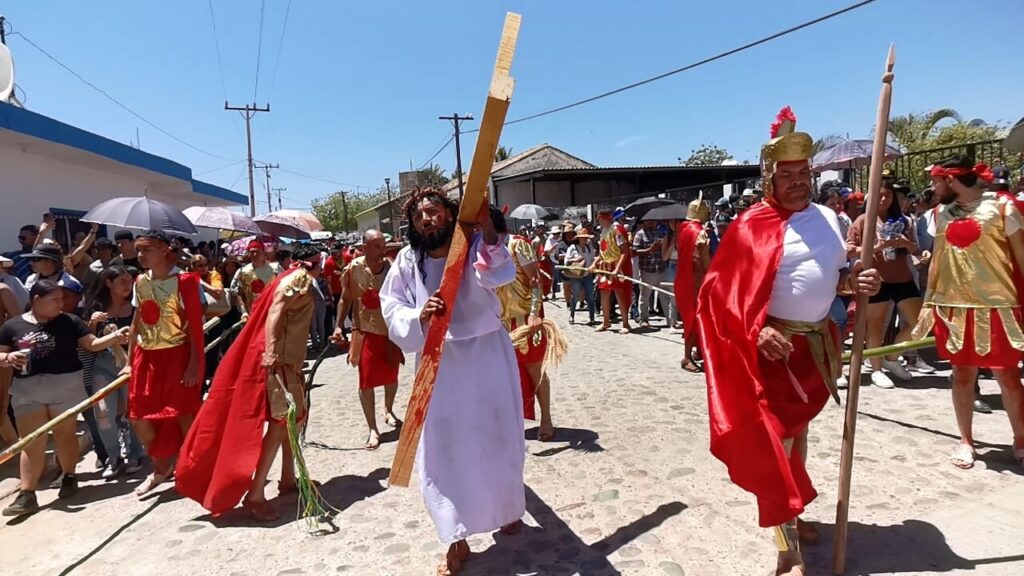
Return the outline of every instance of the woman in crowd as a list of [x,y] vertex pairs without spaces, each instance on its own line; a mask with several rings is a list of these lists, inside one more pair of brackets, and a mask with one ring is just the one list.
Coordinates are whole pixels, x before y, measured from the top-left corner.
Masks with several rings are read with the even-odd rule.
[[[112,479],[124,473],[133,474],[141,468],[144,449],[125,416],[127,408],[127,386],[121,386],[94,408],[99,430],[99,436],[108,456],[107,462],[102,474],[103,479]],[[96,334],[102,335],[118,329],[130,328],[135,308],[131,304],[135,273],[124,266],[113,266],[104,270],[99,277],[99,288],[90,309],[89,318]],[[116,344],[96,355],[94,370],[94,385],[99,390],[114,381],[127,362],[127,350]]]
[[[61,312],[64,306],[62,288],[50,280],[38,280],[30,291],[30,307],[28,311],[7,321],[0,329],[0,366],[12,367],[16,370],[11,392],[13,406],[22,432],[29,433],[85,399],[81,361],[78,356],[78,346],[93,352],[99,352],[116,343],[128,344],[128,329],[121,329],[100,338],[95,337],[81,318]],[[40,435],[20,454],[20,492],[12,504],[3,510],[4,516],[18,516],[35,512],[40,508],[35,492],[44,467],[47,435]],[[75,419],[70,419],[53,428],[57,458],[64,473],[58,499],[71,498],[78,490],[75,467],[79,457],[79,448],[75,430]]]
[[[577,302],[581,299],[585,301],[589,317],[588,325],[595,325],[595,317],[596,307],[594,289],[594,276],[588,272],[574,272],[566,271],[565,275],[570,283],[570,290],[569,295],[570,324],[574,323]],[[565,265],[574,266],[589,268],[594,264],[595,252],[589,241],[594,238],[585,227],[579,225],[575,230],[575,242],[568,247],[565,253]]]
[[[674,233],[680,222],[676,220],[668,221],[668,231],[661,240],[662,244],[661,251],[662,258],[666,261],[666,267],[664,277],[664,281],[671,284],[674,280],[677,272],[677,253],[675,244]],[[667,325],[676,330],[682,329],[682,324],[680,320],[677,306],[674,298],[669,298],[669,311],[666,317]]]
[[[880,191],[877,222],[873,223],[876,228],[874,266],[880,273],[882,280],[881,289],[877,295],[870,297],[867,309],[868,321],[867,348],[874,348],[882,345],[890,317],[890,304],[894,304],[900,316],[900,328],[894,343],[907,341],[920,312],[922,304],[921,294],[915,282],[908,256],[918,252],[914,222],[902,213],[899,203],[895,201],[891,183],[885,183]],[[912,376],[895,355],[884,358],[870,358],[872,385],[887,389],[895,387],[892,380],[882,372],[883,369],[900,380],[910,380]],[[863,237],[866,215],[859,215],[849,230],[848,241],[859,253]]]
[[[8,415],[8,410],[10,398],[10,388],[13,377],[13,370],[9,367],[0,367],[0,440],[3,446],[12,444],[18,440],[16,431]],[[0,325],[21,313],[24,307],[20,305],[14,291],[10,286],[5,283],[0,282]],[[0,261],[0,267],[7,267],[9,262],[13,266],[13,261],[3,257]],[[15,277],[11,276],[20,287],[20,281]],[[7,274],[4,270],[0,274]]]

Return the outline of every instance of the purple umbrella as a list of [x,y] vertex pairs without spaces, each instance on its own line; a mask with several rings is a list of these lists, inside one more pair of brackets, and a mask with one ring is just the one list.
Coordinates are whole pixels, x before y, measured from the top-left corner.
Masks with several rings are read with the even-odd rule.
[[215,229],[249,233],[261,233],[261,229],[247,216],[224,207],[193,206],[183,211],[184,215],[196,226]]
[[145,197],[122,197],[106,201],[95,207],[82,217],[81,221],[127,228],[145,230],[156,230],[174,234],[197,235],[198,231],[192,223],[182,212],[167,204]]
[[[826,148],[813,156],[812,166],[815,171],[848,169],[855,169],[865,167],[870,165],[873,141],[868,139],[844,140]],[[890,160],[903,154],[892,146],[886,145],[885,159]]]

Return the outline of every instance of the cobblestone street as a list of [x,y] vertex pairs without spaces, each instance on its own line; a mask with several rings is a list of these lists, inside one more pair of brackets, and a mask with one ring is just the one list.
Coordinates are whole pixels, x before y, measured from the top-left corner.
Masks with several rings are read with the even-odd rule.
[[[641,334],[594,333],[592,327],[568,325],[566,311],[555,302],[547,315],[560,322],[571,343],[568,361],[552,374],[556,441],[537,443],[535,425],[527,423],[527,528],[517,536],[480,535],[469,542],[475,553],[463,573],[469,576],[509,574],[662,575],[773,575],[775,547],[770,532],[757,527],[755,499],[731,484],[722,465],[709,454],[704,377],[679,370],[680,336],[664,328]],[[79,466],[82,490],[66,503],[54,503],[55,489],[39,492],[43,511],[25,519],[0,523],[4,573],[19,576],[109,574],[140,575],[431,575],[443,555],[417,489],[386,488],[386,481],[398,434],[389,430],[379,451],[364,452],[365,427],[358,401],[356,372],[339,357],[328,359],[318,371],[308,436],[307,461],[326,498],[339,510],[334,534],[311,536],[294,519],[295,498],[277,500],[283,520],[259,526],[240,510],[214,520],[191,500],[180,499],[170,486],[141,502],[130,492],[143,476],[104,483],[94,469],[91,453]],[[885,391],[866,386],[862,392],[852,495],[848,574],[933,574],[1024,575],[1024,471],[1014,464],[1007,446],[1012,435],[993,380],[982,380],[982,393],[999,409],[974,419],[981,458],[974,470],[960,471],[947,461],[957,437],[945,371]],[[831,574],[832,539],[843,410],[831,403],[812,427],[808,468],[820,494],[804,517],[821,524],[822,542],[806,549],[810,574]],[[412,375],[412,357],[402,371],[396,412],[403,415]],[[0,471],[0,479],[17,475],[10,464]]]

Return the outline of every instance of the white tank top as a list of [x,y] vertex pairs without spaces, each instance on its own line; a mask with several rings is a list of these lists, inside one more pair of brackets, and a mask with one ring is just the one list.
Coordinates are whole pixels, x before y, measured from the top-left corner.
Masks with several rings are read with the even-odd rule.
[[812,203],[808,208],[791,216],[786,223],[783,239],[783,253],[775,279],[768,309],[769,315],[780,319],[807,322],[818,322],[826,317],[834,300],[841,271],[847,266],[845,244],[836,214],[826,207]]

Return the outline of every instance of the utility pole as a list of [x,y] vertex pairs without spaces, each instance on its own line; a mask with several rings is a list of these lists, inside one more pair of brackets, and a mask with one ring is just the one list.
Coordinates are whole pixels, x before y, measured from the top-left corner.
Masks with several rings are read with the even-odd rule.
[[454,128],[454,136],[456,148],[457,172],[459,191],[460,202],[463,196],[463,175],[461,158],[460,135],[460,125],[462,121],[470,120],[474,119],[472,115],[461,116],[457,113],[450,116],[442,116],[438,119],[452,121]]
[[258,108],[254,102],[251,106],[247,104],[243,107],[230,106],[225,100],[225,110],[230,110],[239,111],[244,117],[246,121],[246,129],[248,160],[249,195],[250,205],[250,218],[256,215],[256,205],[254,188],[253,171],[254,166],[253,161],[251,131],[251,120],[254,115],[259,112],[270,112],[269,102],[264,108]]
[[287,187],[277,187],[272,189],[277,192],[278,210],[282,210],[282,198],[281,191],[287,191]]
[[6,23],[6,19],[4,16],[0,16],[0,43],[6,45],[6,34],[5,29]]
[[390,182],[391,178],[387,177],[385,179],[387,199],[388,203],[389,219],[389,223],[392,230],[392,234],[395,234],[396,229],[395,224],[394,207],[392,203]]
[[270,170],[279,168],[279,165],[275,164],[266,164],[261,166],[256,166],[254,167],[262,169],[265,171],[266,181],[267,201],[268,207],[268,213],[273,211],[273,205],[271,196],[270,175]]

